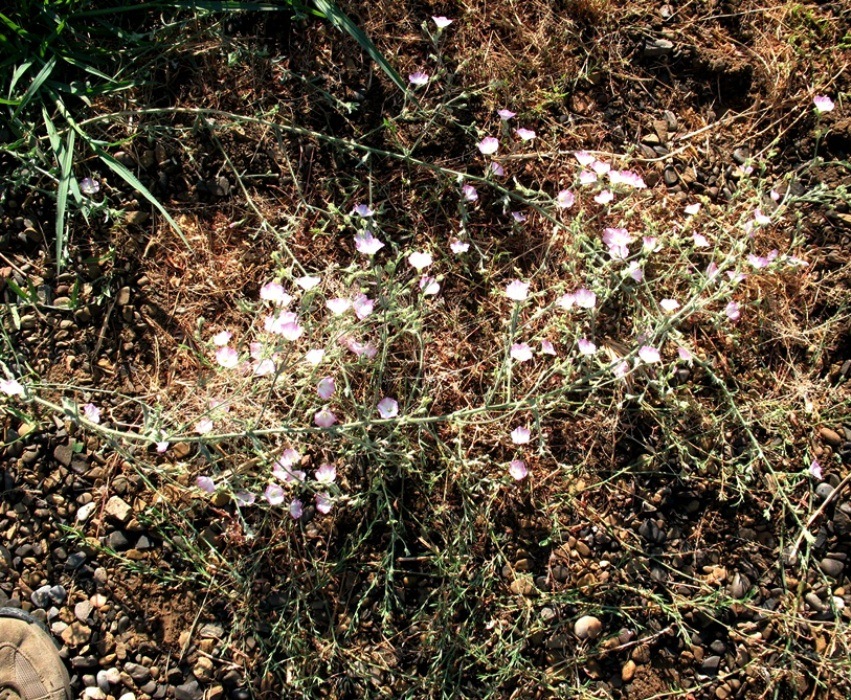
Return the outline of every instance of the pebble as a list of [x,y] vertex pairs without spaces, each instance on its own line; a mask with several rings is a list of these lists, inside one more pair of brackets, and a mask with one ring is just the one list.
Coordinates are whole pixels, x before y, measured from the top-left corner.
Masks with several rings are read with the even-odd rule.
[[834,578],[838,578],[844,572],[844,563],[828,557],[826,557],[821,560],[819,567],[823,573]]
[[75,617],[81,622],[86,623],[92,611],[92,605],[88,600],[84,600],[77,603],[74,608]]
[[843,441],[842,437],[835,431],[826,427],[819,428],[819,435],[825,442],[834,447],[838,447],[842,445]]
[[122,524],[125,524],[129,521],[132,514],[132,507],[125,501],[117,496],[113,496],[108,500],[103,512],[109,517]]
[[127,692],[122,695],[117,699],[120,700],[136,700],[136,698],[135,694],[131,692]]
[[84,697],[90,700],[105,700],[106,696],[105,692],[95,685],[94,687],[86,687],[84,691]]
[[597,638],[602,633],[602,623],[597,617],[587,615],[579,618],[574,625],[574,632],[577,637],[582,640],[588,640]]
[[78,621],[75,621],[66,629],[62,632],[61,637],[66,644],[71,647],[81,647],[88,643],[91,636],[91,631],[89,627]]
[[672,187],[676,185],[679,181],[679,177],[676,171],[673,167],[669,166],[664,169],[663,175],[663,179],[665,183],[668,187]]
[[827,482],[822,482],[817,485],[815,492],[817,496],[822,500],[827,499],[831,495],[834,490],[834,486]]
[[78,568],[87,560],[87,555],[83,552],[75,552],[69,555],[65,563],[65,568],[68,570],[73,570]]
[[92,514],[97,506],[93,501],[82,506],[77,510],[76,519],[81,522],[87,520]]
[[202,700],[203,696],[203,691],[200,687],[197,681],[193,680],[175,687],[174,692],[176,700]]
[[721,657],[718,655],[712,655],[704,659],[701,664],[701,672],[707,675],[716,675],[719,669],[721,661]]
[[124,664],[124,670],[133,680],[137,685],[141,685],[150,680],[151,676],[150,670],[146,667],[136,663],[130,662]]
[[744,146],[734,149],[732,155],[733,159],[736,163],[740,165],[744,165],[748,161],[750,157],[750,153],[749,148]]
[[624,683],[628,683],[632,680],[636,672],[637,664],[631,659],[626,662],[622,668],[621,673],[621,678]]
[[38,608],[47,608],[50,604],[50,600],[49,592],[52,586],[44,585],[33,591],[30,597],[33,604]]

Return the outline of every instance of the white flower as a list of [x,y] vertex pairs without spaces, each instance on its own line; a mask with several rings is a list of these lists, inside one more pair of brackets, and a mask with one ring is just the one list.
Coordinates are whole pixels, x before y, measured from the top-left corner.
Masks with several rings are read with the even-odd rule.
[[428,267],[432,264],[433,260],[432,256],[427,252],[421,252],[417,251],[410,254],[407,259],[409,264],[419,272]]
[[515,279],[506,286],[505,292],[507,297],[512,300],[519,302],[521,302],[527,299],[530,283],[521,281]]

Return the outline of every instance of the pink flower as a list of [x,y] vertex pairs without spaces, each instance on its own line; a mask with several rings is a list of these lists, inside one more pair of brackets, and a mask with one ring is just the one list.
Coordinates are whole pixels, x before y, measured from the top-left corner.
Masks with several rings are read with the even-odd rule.
[[303,327],[295,321],[283,324],[280,327],[280,335],[285,339],[291,341],[297,340],[303,333]]
[[277,484],[268,484],[264,492],[264,498],[269,504],[274,506],[282,504],[285,499],[285,493],[283,488]]
[[693,216],[697,214],[700,210],[702,205],[699,203],[694,203],[685,207],[684,211],[686,215]]
[[686,348],[682,346],[678,346],[677,351],[678,355],[680,359],[686,362],[690,362],[693,360],[693,356],[691,352]]
[[169,447],[169,442],[164,441],[157,442],[155,447],[157,452],[161,454],[166,452]]
[[612,202],[614,198],[614,194],[610,190],[606,189],[607,190],[603,190],[594,197],[595,202],[604,205],[608,204]]
[[611,166],[607,163],[595,159],[591,166],[591,167],[596,174],[601,177],[607,174],[611,170]]
[[201,435],[209,434],[213,429],[213,422],[208,418],[203,418],[196,423],[195,428],[195,432]]
[[519,459],[515,459],[510,462],[509,467],[509,473],[516,481],[520,481],[527,477],[528,473],[528,469],[524,461]]
[[725,314],[731,322],[735,322],[740,319],[741,315],[740,307],[738,303],[734,301],[730,301],[725,308]]
[[258,360],[262,359],[265,353],[265,347],[263,343],[259,342],[251,342],[249,345],[249,352],[251,359]]
[[370,359],[374,358],[377,353],[377,348],[371,343],[363,344],[349,336],[342,336],[339,342],[353,353],[359,356],[363,355]]
[[494,161],[490,165],[490,170],[498,177],[502,177],[505,175],[505,171],[503,167],[499,163]]
[[335,315],[341,315],[350,309],[352,305],[350,299],[338,298],[326,300],[326,307]]
[[305,354],[305,360],[311,365],[315,366],[321,363],[324,357],[324,350],[320,349],[312,349]]
[[626,259],[629,255],[628,245],[634,240],[625,228],[613,228],[609,227],[604,229],[602,240],[608,246],[610,255],[614,259]]
[[240,506],[250,506],[254,504],[256,500],[256,496],[252,493],[242,490],[237,491],[233,494],[235,502]]
[[556,199],[557,206],[562,209],[569,209],[575,204],[575,195],[570,190],[564,189],[559,192]]
[[429,75],[422,71],[418,71],[413,73],[409,74],[408,78],[410,84],[416,87],[423,86],[429,82]]
[[212,337],[212,342],[217,346],[222,346],[226,345],[232,337],[232,333],[226,330],[223,330]]
[[482,155],[492,155],[496,153],[499,146],[499,142],[495,137],[487,136],[480,141],[477,146]]
[[25,396],[25,391],[23,386],[15,379],[4,380],[0,380],[0,392],[9,396]]
[[357,204],[351,212],[365,218],[373,216],[374,212],[368,205],[364,204]]
[[754,212],[754,221],[759,225],[766,225],[771,223],[771,218],[763,213],[761,209],[757,208]]
[[321,282],[321,278],[317,276],[306,275],[298,278],[295,281],[298,286],[305,291],[309,291],[313,289],[318,286]]
[[497,113],[502,121],[507,121],[515,117],[516,113],[511,111],[507,109],[500,109]]
[[322,514],[327,514],[331,512],[333,505],[330,496],[326,491],[315,495],[315,503],[317,511]]
[[519,302],[521,302],[527,299],[530,284],[515,279],[506,286],[505,292],[507,297],[512,300]]
[[586,167],[591,165],[597,160],[594,156],[586,151],[578,151],[574,153],[574,156],[578,162],[581,166]]
[[280,458],[276,461],[276,465],[287,467],[292,466],[301,460],[301,456],[294,448],[287,448],[282,453]]
[[556,305],[565,310],[569,310],[576,305],[576,293],[566,293],[560,297],[556,301]]
[[427,252],[412,252],[407,259],[409,264],[419,272],[431,265],[433,261],[431,254]]
[[680,304],[677,300],[673,299],[662,299],[660,302],[660,306],[664,311],[668,313],[672,313],[680,308]]
[[810,475],[816,479],[821,480],[823,479],[823,471],[821,466],[819,462],[814,459],[811,463],[809,469]]
[[694,233],[692,237],[695,247],[699,248],[703,248],[710,247],[710,243],[705,236],[699,233]]
[[452,239],[450,242],[450,250],[456,255],[464,253],[468,251],[470,247],[470,243],[463,242],[458,239]]
[[622,378],[626,376],[629,372],[629,364],[625,361],[621,361],[612,367],[612,372],[614,376],[618,378]]
[[322,428],[329,428],[338,422],[334,413],[327,408],[323,408],[315,413],[314,420],[315,425]]
[[643,179],[636,173],[630,170],[623,170],[619,171],[615,170],[610,170],[608,174],[610,182],[613,184],[623,184],[636,189],[645,189],[646,185]]
[[87,403],[82,406],[83,414],[86,419],[95,424],[99,424],[101,419],[101,413],[100,409],[91,403]]
[[279,283],[273,281],[267,283],[260,288],[260,298],[264,300],[269,301],[278,306],[285,307],[289,305],[292,301],[292,297],[284,291],[283,286]]
[[639,283],[644,280],[644,273],[639,263],[634,261],[635,262],[630,263],[627,269],[627,273],[635,282]]
[[295,521],[301,518],[303,514],[303,502],[299,499],[293,499],[290,504],[289,509],[289,514]]
[[263,359],[257,362],[254,368],[253,372],[255,376],[268,376],[274,374],[276,371],[276,367],[274,361],[267,358],[268,359]]
[[477,201],[479,197],[476,188],[468,184],[464,184],[461,189],[465,200],[472,202]]
[[529,444],[531,437],[531,433],[530,429],[524,426],[519,426],[510,432],[511,440],[513,444],[521,445],[522,444]]
[[439,30],[444,29],[450,25],[454,20],[448,18],[444,16],[433,16],[432,19]]
[[830,97],[823,95],[818,95],[813,98],[813,102],[817,113],[820,114],[832,111],[835,107],[834,103]]
[[515,211],[510,213],[515,222],[520,223],[527,221],[527,216],[523,212]]
[[530,346],[526,343],[514,343],[510,349],[510,355],[516,362],[525,362],[531,360],[533,356],[533,352]]
[[335,380],[329,376],[320,380],[317,386],[317,395],[324,400],[329,400],[335,392],[336,387]]
[[419,286],[424,296],[433,296],[438,294],[440,290],[440,284],[433,276],[423,275],[419,282]]
[[295,313],[291,312],[280,312],[276,315],[269,315],[264,318],[264,328],[267,332],[275,334],[283,334],[283,327],[289,324],[297,323],[297,317]]
[[515,129],[515,132],[520,139],[524,141],[529,141],[535,139],[536,135],[535,131],[523,128]]
[[642,248],[645,253],[651,253],[659,251],[661,248],[657,238],[652,236],[642,236]]
[[370,299],[364,294],[357,294],[353,300],[353,308],[358,319],[364,320],[372,314],[374,309],[374,301]]
[[333,483],[336,479],[336,468],[334,464],[328,463],[323,463],[315,472],[315,478],[317,482],[325,484]]
[[[305,481],[306,476],[303,470],[293,469],[294,464],[300,460],[300,456],[295,450],[289,449],[284,452],[281,458],[274,463],[272,473],[274,477],[287,484],[300,484]],[[294,459],[290,459],[286,456],[291,453]]]
[[579,174],[579,181],[581,185],[588,185],[596,183],[598,178],[596,174],[592,170],[583,169]]
[[541,343],[541,353],[553,356],[558,355],[552,342],[548,340],[543,340]]
[[378,402],[377,409],[381,418],[387,419],[396,417],[399,413],[399,409],[398,402],[394,399],[390,397],[386,397]]
[[236,350],[228,346],[225,346],[218,349],[215,354],[216,360],[218,364],[227,369],[234,369],[239,363],[239,355]]
[[658,363],[662,360],[658,349],[648,345],[644,345],[639,348],[638,354],[639,358],[644,362],[648,364]]
[[577,341],[577,345],[580,353],[585,356],[590,356],[594,355],[597,351],[597,346],[591,341],[586,338],[581,338]]
[[214,493],[216,489],[216,485],[213,479],[207,476],[197,476],[196,485],[200,490],[209,494]]
[[372,234],[369,229],[356,233],[354,237],[355,247],[358,252],[368,256],[373,256],[386,245]]
[[583,287],[576,290],[574,293],[575,302],[580,308],[591,309],[596,306],[597,298],[595,293]]

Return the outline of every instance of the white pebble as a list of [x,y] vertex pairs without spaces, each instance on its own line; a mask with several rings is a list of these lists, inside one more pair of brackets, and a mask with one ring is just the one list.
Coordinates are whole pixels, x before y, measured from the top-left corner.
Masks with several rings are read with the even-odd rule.
[[599,636],[602,631],[602,624],[599,619],[593,616],[581,616],[576,622],[574,626],[574,631],[577,637],[582,640],[589,639],[594,639]]
[[84,505],[79,508],[76,515],[76,519],[81,522],[87,520],[92,514],[97,506],[96,502],[91,502]]

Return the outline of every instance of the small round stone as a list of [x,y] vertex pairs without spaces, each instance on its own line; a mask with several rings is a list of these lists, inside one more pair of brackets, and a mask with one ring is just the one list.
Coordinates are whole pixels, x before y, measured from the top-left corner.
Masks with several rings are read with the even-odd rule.
[[575,623],[574,628],[574,632],[577,637],[582,640],[588,640],[597,638],[602,633],[602,622],[594,616],[587,615],[579,618]]

